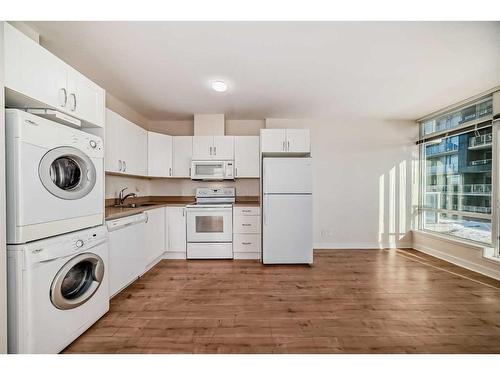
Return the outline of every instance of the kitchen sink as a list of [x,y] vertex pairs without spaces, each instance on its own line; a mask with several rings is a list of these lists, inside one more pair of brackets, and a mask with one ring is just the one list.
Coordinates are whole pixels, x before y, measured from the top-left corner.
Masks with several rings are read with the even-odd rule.
[[153,206],[159,204],[157,203],[130,203],[132,204],[119,205],[115,205],[115,207],[128,208],[137,208]]

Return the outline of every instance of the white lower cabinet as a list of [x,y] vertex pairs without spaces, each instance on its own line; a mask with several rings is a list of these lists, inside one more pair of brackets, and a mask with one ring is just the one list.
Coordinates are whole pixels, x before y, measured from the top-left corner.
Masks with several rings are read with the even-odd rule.
[[242,253],[260,253],[261,245],[260,247],[260,242],[261,234],[236,234],[236,232],[233,236],[233,252]]
[[166,230],[165,234],[166,248],[165,258],[169,259],[186,259],[186,212],[185,207],[178,207],[172,206],[166,208]]
[[166,220],[165,207],[162,207],[146,211],[147,219],[145,227],[145,238],[144,257],[146,269],[149,269],[162,255],[165,251],[166,247],[166,239],[165,235],[166,231]]
[[261,259],[261,223],[260,208],[253,206],[239,206],[233,208],[233,251],[234,259]]

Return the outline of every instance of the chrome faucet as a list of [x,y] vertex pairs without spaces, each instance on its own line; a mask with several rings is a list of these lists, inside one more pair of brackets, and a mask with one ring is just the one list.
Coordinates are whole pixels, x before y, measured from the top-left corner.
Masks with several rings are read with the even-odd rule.
[[119,206],[123,206],[124,205],[124,201],[129,197],[133,197],[135,198],[137,197],[136,193],[131,193],[127,194],[124,196],[123,194],[126,189],[127,191],[127,188],[125,188],[120,191],[118,201],[119,199]]

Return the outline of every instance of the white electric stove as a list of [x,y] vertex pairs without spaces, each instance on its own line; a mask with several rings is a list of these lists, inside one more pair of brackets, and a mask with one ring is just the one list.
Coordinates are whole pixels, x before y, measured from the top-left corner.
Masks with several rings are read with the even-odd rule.
[[233,228],[232,224],[233,218],[233,205],[235,201],[235,188],[196,188],[196,203],[191,204],[186,206],[187,219],[187,259],[233,259],[233,254],[232,240],[233,234]]

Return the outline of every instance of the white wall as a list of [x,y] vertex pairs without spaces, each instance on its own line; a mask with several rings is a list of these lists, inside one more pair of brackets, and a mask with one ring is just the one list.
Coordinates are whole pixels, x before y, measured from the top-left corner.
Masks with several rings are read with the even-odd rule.
[[106,92],[106,107],[132,122],[146,129],[148,125],[148,120],[145,116],[140,113],[136,111],[126,104],[108,92]]
[[147,127],[148,130],[156,132],[170,135],[175,136],[190,136],[194,134],[194,122],[191,120],[187,120],[185,121],[149,121]]
[[5,200],[5,143],[4,139],[5,135],[4,110],[4,92],[3,41],[3,22],[0,22],[0,353],[6,353],[7,349],[7,328],[6,287],[6,262],[5,213],[6,209]]
[[411,247],[412,193],[414,187],[418,151],[415,145],[418,129],[413,121],[396,121],[355,118],[348,119],[266,119],[266,128],[309,128],[311,132],[311,139],[313,163],[313,224],[315,248],[352,248]]
[[[178,121],[172,120],[174,121],[149,121],[146,128],[151,131],[162,133],[175,136],[188,136],[194,134],[194,124],[193,120],[186,120]],[[226,119],[225,124],[225,135],[259,135],[260,129],[265,127],[265,120],[232,120]]]

